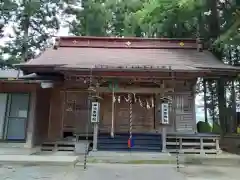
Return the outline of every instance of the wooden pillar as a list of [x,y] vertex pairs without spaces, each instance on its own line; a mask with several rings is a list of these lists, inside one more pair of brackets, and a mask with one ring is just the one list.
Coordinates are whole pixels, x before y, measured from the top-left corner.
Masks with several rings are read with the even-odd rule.
[[97,145],[98,141],[97,143],[98,139],[98,123],[94,123],[94,128],[93,141],[93,151],[97,151]]
[[192,91],[193,100],[192,101],[192,107],[193,119],[193,123],[192,121],[193,125],[192,123],[193,127],[193,130],[196,134],[197,132],[197,126],[196,111],[195,101],[196,97],[196,83],[194,83]]
[[179,148],[181,152],[182,150],[182,137],[180,137],[179,140]]
[[[95,95],[94,101],[98,102],[99,104],[99,108],[97,113],[98,119],[97,117],[98,121],[93,123],[94,130],[93,131],[93,151],[97,151],[98,137],[98,129],[100,118],[101,105],[99,101],[101,98],[99,92],[96,92],[96,97]],[[95,85],[99,88],[99,84]]]
[[166,146],[166,127],[167,126],[163,125],[162,130],[162,152],[166,152],[167,151]]
[[216,139],[215,141],[216,149],[217,153],[219,153],[221,149],[220,150],[219,143],[219,139]]
[[29,116],[28,120],[27,131],[26,142],[24,146],[26,148],[32,148],[34,146],[35,136],[35,127],[36,129],[35,125],[36,121],[35,122],[36,118],[35,116],[36,108],[36,92],[32,92],[30,97],[30,101]]
[[203,142],[203,138],[201,136],[200,139],[200,153],[201,155],[205,155]]

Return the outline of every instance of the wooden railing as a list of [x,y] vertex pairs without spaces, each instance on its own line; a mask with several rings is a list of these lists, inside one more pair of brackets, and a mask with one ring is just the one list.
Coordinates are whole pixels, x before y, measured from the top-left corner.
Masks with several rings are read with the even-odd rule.
[[175,133],[177,134],[172,133],[171,134],[167,134],[166,141],[166,147],[168,152],[173,152],[171,153],[177,152],[182,153],[201,154],[219,154],[221,151],[219,145],[220,136],[219,135],[209,134],[181,134]]

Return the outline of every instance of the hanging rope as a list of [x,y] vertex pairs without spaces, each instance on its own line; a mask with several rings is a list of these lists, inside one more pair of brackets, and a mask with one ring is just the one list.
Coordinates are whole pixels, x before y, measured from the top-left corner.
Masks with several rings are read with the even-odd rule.
[[128,147],[131,148],[132,146],[132,98],[130,94],[128,94],[129,106],[129,134]]
[[115,94],[114,89],[115,91],[115,85],[112,84],[112,120],[111,133],[111,137],[114,138],[114,119],[115,107],[115,103],[116,99],[115,98]]
[[87,102],[88,106],[88,122],[86,124],[86,144],[84,158],[84,171],[87,167],[87,158],[89,147],[88,130],[89,132],[89,123],[91,120],[91,111],[90,106],[91,108],[92,91],[94,90],[92,86],[92,67],[90,70],[89,88],[88,99],[88,104]]

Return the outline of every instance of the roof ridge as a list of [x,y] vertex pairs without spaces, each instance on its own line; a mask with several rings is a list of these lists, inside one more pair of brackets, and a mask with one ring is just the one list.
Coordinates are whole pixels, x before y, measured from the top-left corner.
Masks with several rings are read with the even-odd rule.
[[54,49],[57,49],[58,47],[62,47],[91,48],[111,48],[122,49],[126,48],[133,49],[194,49],[198,50],[203,49],[203,44],[201,40],[199,39],[194,39],[186,38],[182,39],[170,38],[148,38],[128,37],[124,38],[114,37],[103,37],[81,36],[68,36],[70,37],[65,36],[61,37],[61,36],[56,38],[55,42]]

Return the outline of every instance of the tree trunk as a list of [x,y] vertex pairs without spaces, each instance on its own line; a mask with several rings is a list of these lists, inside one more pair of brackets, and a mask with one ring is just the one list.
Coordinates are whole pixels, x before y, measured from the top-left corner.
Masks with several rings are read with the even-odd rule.
[[214,95],[214,91],[213,87],[214,89],[213,84],[216,82],[213,81],[211,81],[209,82],[210,86],[209,84],[210,88],[211,101],[212,115],[212,119],[213,123],[216,123],[216,119],[215,108]]
[[221,133],[225,133],[226,131],[226,125],[227,127],[226,118],[226,106],[225,89],[225,82],[223,78],[219,78],[217,81],[218,89],[218,100],[219,116],[220,123],[221,129],[224,131]]
[[[210,35],[209,39],[215,40],[219,37],[220,33],[220,27],[218,10],[217,8],[218,4],[218,0],[210,0],[206,2],[208,6],[210,11],[211,11],[211,15],[209,17],[209,27]],[[219,118],[221,127],[224,133],[226,129],[225,128],[226,123],[225,120],[226,107],[225,90],[224,85],[225,83],[223,78],[219,78],[217,81],[218,93],[218,100]],[[219,52],[215,47],[213,51],[213,52],[216,57],[221,61],[222,59],[222,52]]]
[[28,60],[28,38],[29,30],[30,22],[30,18],[28,13],[28,9],[26,8],[29,8],[28,3],[30,3],[32,2],[24,1],[24,3],[23,3],[25,7],[24,12],[24,16],[22,22],[23,20],[22,25],[22,27],[24,35],[23,38],[22,53],[22,61],[25,62]]
[[206,79],[203,79],[203,83],[204,93],[204,108],[205,122],[208,123],[207,106],[207,96],[206,92],[207,94],[206,83]]
[[231,92],[232,96],[231,94],[232,99],[231,97],[232,105],[232,121],[231,125],[232,124],[231,128],[231,132],[235,132],[237,128],[238,124],[237,126],[236,111],[236,94],[234,80],[232,80],[231,83]]

